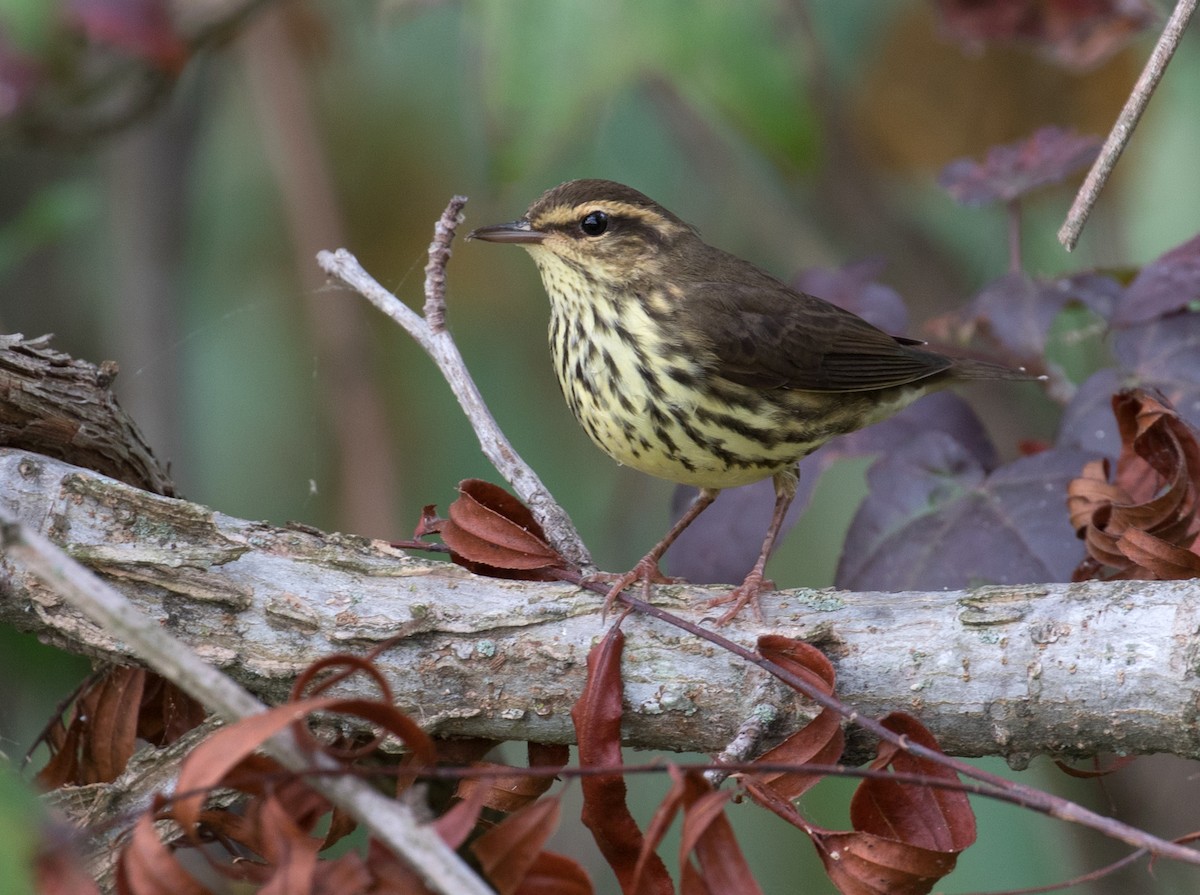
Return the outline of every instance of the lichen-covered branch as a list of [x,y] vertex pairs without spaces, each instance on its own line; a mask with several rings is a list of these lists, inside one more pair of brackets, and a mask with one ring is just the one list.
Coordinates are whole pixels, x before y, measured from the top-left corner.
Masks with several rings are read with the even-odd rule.
[[[15,450],[0,450],[0,501],[8,513],[48,536],[199,654],[268,703],[283,700],[296,673],[314,658],[338,651],[364,653],[396,634],[403,639],[377,659],[404,709],[437,734],[564,742],[573,739],[569,711],[584,683],[586,653],[602,630],[599,596],[564,584],[503,581],[478,577],[450,564],[406,555],[381,542],[239,520],[190,503],[156,496],[51,459]],[[1017,764],[1039,753],[1154,752],[1200,757],[1195,670],[1200,664],[1200,593],[1190,582],[1123,582],[988,588],[975,591],[883,594],[788,590],[764,597],[764,625],[740,621],[726,631],[748,644],[763,630],[810,639],[827,652],[838,666],[838,695],[867,715],[903,709],[918,715],[952,755],[1004,755]],[[776,736],[800,723],[792,696],[763,686],[759,672],[655,619],[627,618],[625,737],[635,746],[715,752],[725,747],[746,719],[771,701],[781,719]],[[135,652],[89,621],[10,557],[0,563],[0,619],[66,649],[119,661],[139,661]],[[658,601],[689,617],[711,589],[671,586],[657,589]]]

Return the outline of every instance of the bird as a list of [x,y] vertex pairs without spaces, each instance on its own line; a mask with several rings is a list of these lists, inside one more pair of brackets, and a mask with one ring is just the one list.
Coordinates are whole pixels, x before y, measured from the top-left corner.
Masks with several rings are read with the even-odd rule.
[[579,179],[552,188],[531,204],[519,220],[473,229],[467,239],[522,246],[533,259],[550,300],[549,338],[553,365],[567,405],[593,442],[617,462],[656,477],[699,488],[697,497],[657,544],[628,572],[615,577],[604,604],[607,610],[622,590],[640,580],[648,593],[651,583],[667,581],[658,566],[669,546],[724,490],[772,477],[776,501],[758,558],[740,586],[705,605],[729,607],[718,623],[727,624],[750,602],[761,619],[758,595],[773,586],[764,571],[799,481],[798,461],[831,439],[889,417],[925,393],[958,381],[1035,379],[1023,369],[941,354],[915,339],[889,335],[848,310],[792,287],[747,261],[704,242],[695,227],[634,188],[610,180]]

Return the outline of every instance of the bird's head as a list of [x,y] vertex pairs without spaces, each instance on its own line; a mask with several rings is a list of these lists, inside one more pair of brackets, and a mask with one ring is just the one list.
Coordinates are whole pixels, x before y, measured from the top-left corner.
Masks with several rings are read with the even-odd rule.
[[698,239],[693,228],[639,191],[613,181],[590,179],[570,181],[550,190],[533,203],[519,221],[477,228],[467,238],[520,245],[528,250],[544,274],[564,266],[589,279],[610,284],[625,283],[633,279],[659,276],[666,258],[679,255],[674,248]]

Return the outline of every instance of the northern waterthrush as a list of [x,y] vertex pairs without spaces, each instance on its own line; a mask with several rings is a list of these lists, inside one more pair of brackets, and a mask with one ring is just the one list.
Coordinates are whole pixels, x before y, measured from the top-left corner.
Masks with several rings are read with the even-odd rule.
[[610,180],[575,180],[544,193],[518,221],[475,229],[468,238],[522,245],[534,259],[551,300],[550,345],[556,373],[567,403],[592,440],[615,460],[649,474],[700,488],[699,496],[657,545],[629,572],[615,581],[608,600],[632,582],[662,580],[657,563],[671,544],[722,490],[774,476],[775,509],[757,561],[739,588],[713,604],[732,603],[724,623],[767,586],[763,570],[797,486],[797,462],[830,439],[882,420],[927,392],[964,379],[1034,379],[1025,372],[926,350],[920,341],[888,335],[851,312],[790,287],[750,263],[703,242],[693,227],[638,191]]

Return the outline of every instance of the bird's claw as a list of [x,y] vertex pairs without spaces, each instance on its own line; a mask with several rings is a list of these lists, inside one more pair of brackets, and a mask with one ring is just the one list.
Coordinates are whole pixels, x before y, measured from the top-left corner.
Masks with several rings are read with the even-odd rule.
[[609,573],[597,573],[587,577],[586,582],[611,582],[611,586],[605,599],[601,617],[607,616],[622,590],[638,581],[642,582],[643,599],[649,600],[651,586],[655,584],[674,584],[683,583],[685,579],[664,576],[659,568],[657,560],[651,557],[645,557],[636,564],[633,569],[623,574]]
[[756,569],[751,572],[738,587],[728,593],[705,602],[704,609],[734,604],[720,616],[716,623],[719,628],[731,622],[747,604],[751,605],[756,621],[760,623],[764,620],[759,599],[761,593],[774,589],[775,585],[771,580],[765,578],[761,572]]

